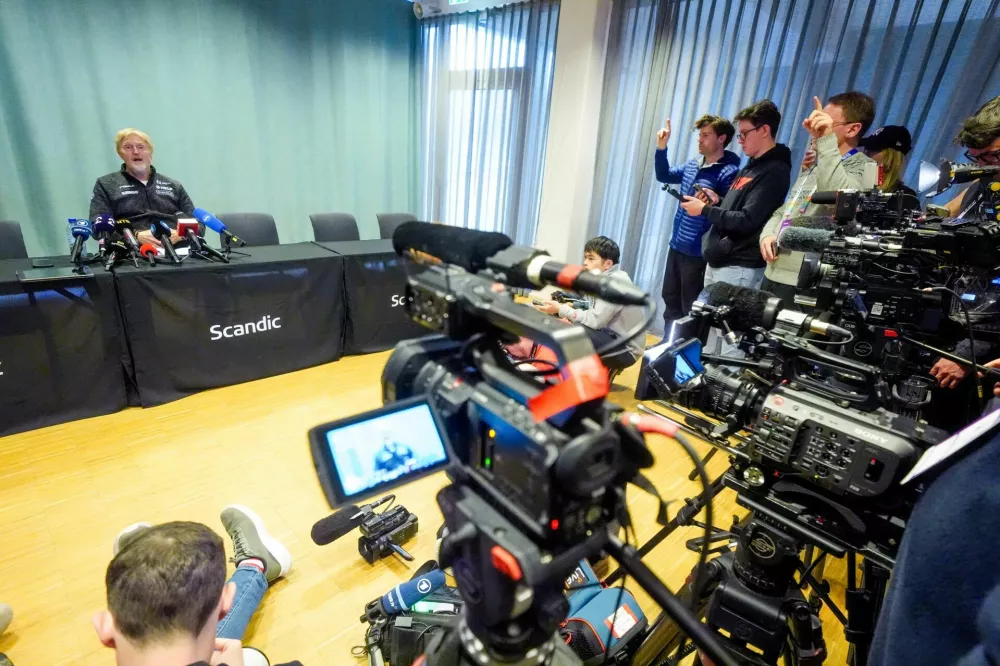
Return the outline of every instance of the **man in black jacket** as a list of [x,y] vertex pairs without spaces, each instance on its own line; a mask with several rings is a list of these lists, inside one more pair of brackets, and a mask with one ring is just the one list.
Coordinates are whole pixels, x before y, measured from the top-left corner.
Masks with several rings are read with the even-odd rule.
[[[705,287],[715,282],[723,282],[755,289],[761,281],[765,265],[759,249],[759,234],[767,220],[783,202],[789,186],[791,169],[790,150],[785,146],[774,141],[782,115],[770,100],[762,100],[742,110],[737,116],[737,138],[749,160],[748,164],[738,172],[728,193],[718,205],[708,205],[694,197],[687,196],[682,206],[691,215],[704,215],[712,226],[703,239],[703,254],[708,263],[705,278]],[[715,199],[714,193],[706,190],[710,198]]]
[[[117,133],[115,139],[116,151],[123,161],[119,170],[98,178],[95,184],[89,210],[90,220],[101,214],[110,214],[116,219],[129,219],[136,228],[139,243],[161,244],[148,229],[149,225],[165,218],[171,223],[178,212],[191,216],[195,207],[181,183],[158,173],[152,164],[153,144],[147,134],[134,128],[126,128]],[[173,231],[171,239],[175,244],[181,240],[175,230],[175,224],[171,224]]]
[[[704,215],[712,226],[702,239],[703,255],[708,264],[705,275],[705,288],[718,281],[750,288],[758,288],[766,265],[759,248],[759,235],[768,219],[783,202],[789,186],[791,169],[790,149],[774,140],[782,115],[770,100],[762,100],[742,110],[737,116],[737,139],[750,160],[746,166],[738,172],[725,198],[717,205],[708,205],[696,198],[687,196],[681,205],[690,216]],[[723,343],[723,354],[732,356],[741,354],[731,345]],[[705,190],[710,199],[717,200],[715,193]],[[714,346],[710,339],[709,348]]]

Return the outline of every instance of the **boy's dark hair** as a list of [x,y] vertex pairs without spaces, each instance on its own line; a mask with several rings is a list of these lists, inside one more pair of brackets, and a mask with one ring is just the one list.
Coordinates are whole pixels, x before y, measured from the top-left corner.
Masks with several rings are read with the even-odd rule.
[[856,91],[852,91],[835,95],[829,98],[828,103],[839,106],[843,110],[845,121],[851,123],[861,123],[862,127],[857,135],[859,139],[867,133],[874,121],[876,108],[874,99],[866,94]]
[[770,99],[763,99],[743,109],[736,115],[735,120],[738,122],[742,120],[748,121],[756,127],[767,125],[770,129],[771,137],[776,138],[777,133],[780,123],[781,115],[775,104]]
[[699,130],[706,126],[710,126],[713,131],[719,136],[726,136],[724,147],[728,147],[735,135],[736,130],[733,125],[728,119],[718,116],[708,114],[704,115],[695,122],[695,129]]
[[615,264],[620,263],[620,249],[616,242],[605,236],[598,236],[588,241],[585,246],[584,252],[592,252],[596,254],[603,260],[610,260]]
[[128,544],[109,564],[106,574],[107,604],[118,630],[133,644],[142,647],[179,633],[195,636],[201,631],[219,602],[226,580],[225,552],[221,538],[205,525],[191,522],[171,522],[152,527]]
[[965,120],[956,139],[962,146],[975,149],[982,149],[988,146],[1000,136],[1000,96],[997,96],[980,107],[975,114]]

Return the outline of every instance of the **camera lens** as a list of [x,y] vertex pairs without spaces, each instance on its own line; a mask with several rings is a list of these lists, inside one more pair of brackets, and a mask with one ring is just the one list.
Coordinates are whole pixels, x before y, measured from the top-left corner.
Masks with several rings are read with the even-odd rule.
[[733,371],[727,368],[718,367],[706,369],[704,380],[707,390],[698,393],[698,397],[690,407],[696,408],[713,417],[725,420],[735,419],[737,423],[745,426],[754,420],[762,398],[760,391],[753,383],[740,379]]

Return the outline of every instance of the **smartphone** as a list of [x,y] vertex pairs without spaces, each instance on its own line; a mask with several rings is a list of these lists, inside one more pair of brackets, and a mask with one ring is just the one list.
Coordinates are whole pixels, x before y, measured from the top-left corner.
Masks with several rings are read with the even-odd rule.
[[93,278],[94,275],[88,266],[83,265],[78,267],[48,267],[23,270],[17,270],[16,275],[19,281],[23,283],[38,282],[50,282],[68,280],[76,280],[84,278]]
[[449,464],[452,450],[439,417],[425,397],[419,396],[396,402],[376,410],[313,427],[308,434],[313,461],[323,490],[329,504],[334,509],[377,495],[385,494],[389,490],[441,470]]
[[536,306],[544,306],[545,304],[544,302],[537,300],[532,300],[532,304]]
[[696,183],[693,186],[697,193],[704,193],[705,188],[704,188],[700,185]]
[[677,191],[672,188],[665,186],[664,189],[669,194],[678,200],[683,202],[684,200],[683,196]]

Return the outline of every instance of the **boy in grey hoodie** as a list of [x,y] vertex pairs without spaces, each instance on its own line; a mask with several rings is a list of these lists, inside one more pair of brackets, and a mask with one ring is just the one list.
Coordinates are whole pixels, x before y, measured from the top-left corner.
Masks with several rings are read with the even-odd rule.
[[776,242],[781,230],[795,217],[833,215],[834,206],[810,203],[814,192],[849,189],[868,190],[876,186],[878,165],[856,147],[874,121],[875,105],[873,98],[859,92],[847,92],[832,96],[824,108],[818,97],[814,97],[815,108],[803,123],[815,142],[814,156],[807,153],[801,172],[789,191],[789,195],[784,204],[773,213],[760,235],[760,249],[764,260],[768,263],[761,289],[774,293],[785,300],[786,306],[792,305],[804,253],[778,248]]

